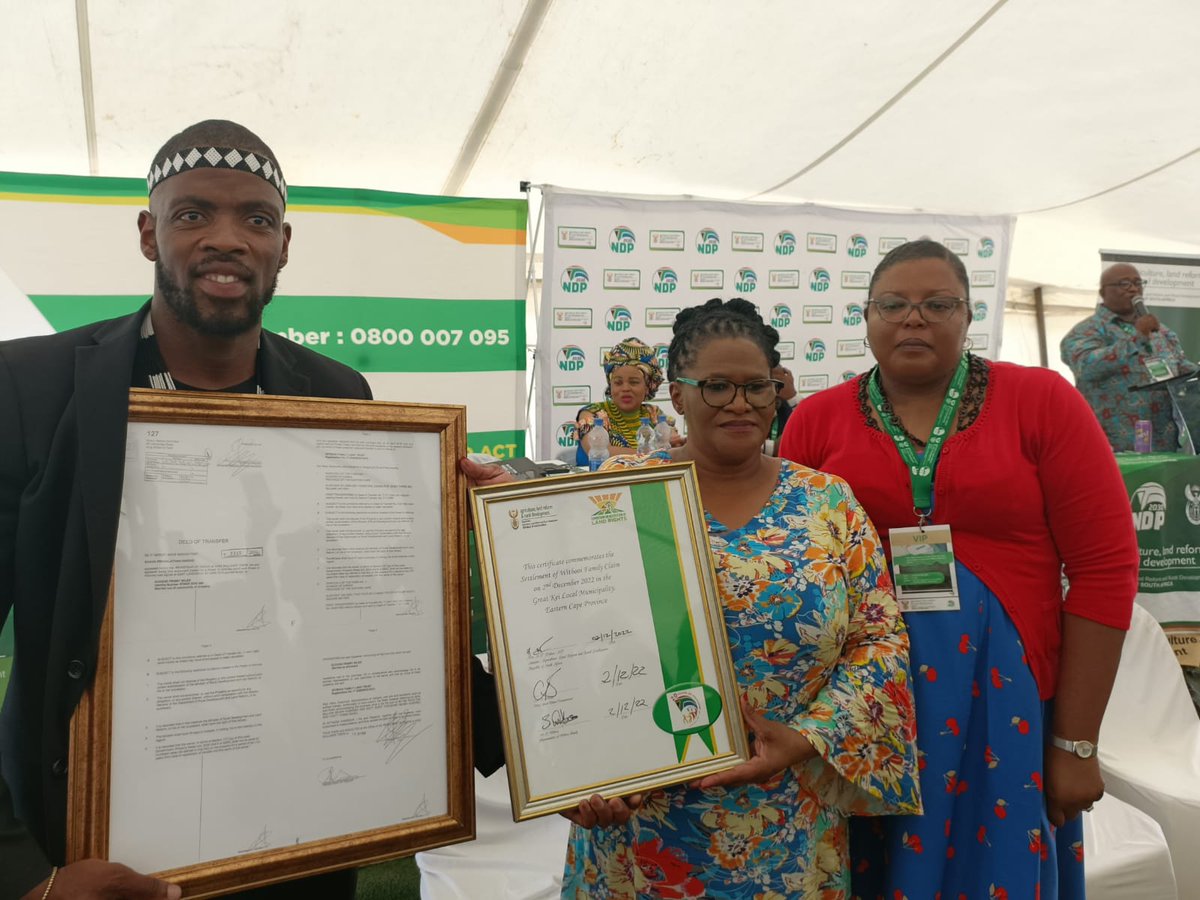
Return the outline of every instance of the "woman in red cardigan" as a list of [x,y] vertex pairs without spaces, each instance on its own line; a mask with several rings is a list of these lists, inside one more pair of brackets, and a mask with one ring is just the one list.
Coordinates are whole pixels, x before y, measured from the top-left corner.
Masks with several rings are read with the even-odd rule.
[[[967,272],[957,256],[938,243],[924,239],[898,246],[883,259],[872,276],[866,315],[867,339],[878,364],[871,372],[803,401],[792,414],[781,441],[782,457],[846,478],[885,539],[910,633],[925,815],[856,822],[851,836],[856,897],[1083,898],[1082,829],[1079,815],[1104,793],[1095,746],[1136,592],[1138,552],[1124,485],[1097,420],[1077,391],[1053,371],[986,361],[965,351],[971,317]],[[1071,585],[1064,599],[1062,575]]]

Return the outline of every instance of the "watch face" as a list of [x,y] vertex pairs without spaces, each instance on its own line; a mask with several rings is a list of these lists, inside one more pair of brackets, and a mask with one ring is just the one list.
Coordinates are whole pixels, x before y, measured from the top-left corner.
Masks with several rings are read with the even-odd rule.
[[1092,742],[1086,741],[1075,741],[1074,752],[1079,758],[1086,759],[1092,757],[1095,753],[1096,747]]

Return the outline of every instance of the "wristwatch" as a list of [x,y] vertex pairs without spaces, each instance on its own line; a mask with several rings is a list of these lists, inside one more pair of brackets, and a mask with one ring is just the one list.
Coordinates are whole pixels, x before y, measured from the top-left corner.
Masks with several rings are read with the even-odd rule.
[[1097,746],[1094,742],[1083,740],[1073,741],[1060,738],[1052,735],[1050,738],[1050,742],[1053,746],[1065,751],[1073,754],[1081,759],[1088,759],[1092,757],[1096,754]]

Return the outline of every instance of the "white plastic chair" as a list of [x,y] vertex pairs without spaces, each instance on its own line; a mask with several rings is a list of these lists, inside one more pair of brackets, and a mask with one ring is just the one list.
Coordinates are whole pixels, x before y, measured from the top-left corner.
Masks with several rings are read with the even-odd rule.
[[416,854],[416,860],[421,873],[421,900],[556,900],[560,897],[570,822],[560,816],[552,815],[518,823],[513,823],[506,768],[502,768],[487,779],[475,772],[476,822],[476,840]]
[[1083,815],[1086,893],[1088,900],[1175,900],[1177,892],[1170,851],[1160,826],[1152,817],[1108,794],[1095,804],[1093,811]]
[[1167,638],[1155,619],[1143,607],[1135,605],[1132,623],[1124,645],[1120,666],[1099,736],[1099,760],[1108,793],[1154,818],[1168,842],[1179,898],[1200,898],[1200,723]]

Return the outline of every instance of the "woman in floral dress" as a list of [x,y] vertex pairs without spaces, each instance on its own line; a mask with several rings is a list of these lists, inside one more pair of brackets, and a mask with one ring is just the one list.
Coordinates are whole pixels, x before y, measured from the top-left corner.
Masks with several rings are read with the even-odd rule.
[[625,824],[603,826],[588,800],[574,813],[562,896],[572,898],[727,898],[769,900],[798,897],[834,900],[849,895],[847,816],[920,811],[906,638],[876,533],[844,481],[761,453],[775,410],[777,383],[770,380],[778,335],[747,301],[737,299],[684,310],[677,319],[669,357],[672,402],[689,424],[687,445],[640,459],[617,457],[608,466],[694,461],[704,503],[733,662],[743,692],[742,709],[754,737],[752,759],[730,771],[648,795]]

